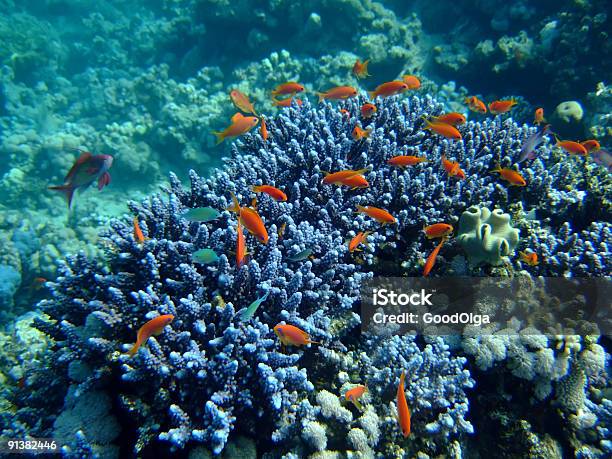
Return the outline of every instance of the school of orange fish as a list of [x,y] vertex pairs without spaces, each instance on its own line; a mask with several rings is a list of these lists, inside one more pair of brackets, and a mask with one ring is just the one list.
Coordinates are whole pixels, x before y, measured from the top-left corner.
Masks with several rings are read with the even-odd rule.
[[[231,123],[225,130],[213,133],[220,144],[224,139],[241,136],[261,122],[259,132],[264,142],[274,133],[268,131],[265,118],[257,113],[248,96],[234,88],[230,93],[230,99],[238,110],[231,118]],[[249,206],[242,206],[232,192],[232,205],[227,210],[237,214],[237,233],[236,266],[240,267],[245,263],[248,252],[243,227],[262,244],[267,244],[269,236],[263,221],[256,209],[256,198]],[[456,127],[466,123],[466,117],[460,113],[452,112],[425,119],[425,129],[451,140],[462,140],[462,135]],[[442,222],[423,227],[424,234],[427,239],[441,239],[425,261],[422,276],[428,276],[433,268],[439,252],[454,230],[452,225]],[[419,89],[422,85],[416,76],[404,75],[402,79],[383,83],[368,93],[373,102],[378,97],[383,98],[400,94],[406,91]],[[321,183],[338,186],[345,186],[351,189],[367,188],[369,184],[364,175],[368,169],[327,172]],[[279,85],[271,92],[274,107],[290,107],[293,102],[299,106],[303,101],[295,96],[305,91],[304,86],[296,82],[288,82]],[[507,113],[518,103],[515,99],[493,101],[487,105],[474,95],[463,100],[469,110],[482,114],[490,113],[496,115]],[[136,342],[127,354],[133,356],[150,336],[160,334],[173,319],[173,315],[162,315],[147,322],[138,330]],[[300,346],[319,343],[311,340],[308,333],[290,324],[278,324],[273,329],[282,345]],[[404,385],[405,375],[402,371],[397,391],[397,419],[402,435],[407,438],[411,429],[411,416],[406,399]],[[569,154],[585,156],[601,147],[595,139],[581,142],[567,140],[561,141],[555,134],[556,145]],[[350,86],[338,86],[316,94],[320,102],[326,100],[343,100],[359,95],[358,89]],[[357,212],[368,216],[383,225],[396,223],[396,218],[384,209],[371,206],[357,206]],[[490,172],[496,173],[511,186],[525,187],[528,183],[518,170],[498,166]],[[416,166],[429,160],[424,157],[400,155],[387,160],[390,166],[403,168]],[[440,165],[450,178],[464,180],[466,176],[459,163],[442,156]],[[251,188],[254,193],[265,193],[277,202],[287,201],[287,196],[283,191],[271,185],[262,185]],[[359,400],[367,390],[366,385],[358,385],[345,392],[345,399],[361,409]],[[368,244],[367,239],[371,231],[357,233],[348,243],[349,253],[361,250],[359,246]],[[368,60],[363,61],[357,60],[352,69],[354,75],[359,79],[368,77]],[[360,107],[360,113],[363,119],[369,119],[377,113],[377,106],[369,101]],[[539,262],[537,253],[518,252],[520,260],[530,266],[536,266]],[[353,139],[358,142],[370,136],[371,130],[356,126],[352,132]],[[134,218],[134,239],[141,244],[146,242],[138,223],[138,219]],[[539,125],[545,122],[543,108],[537,108],[534,117],[534,124]],[[343,116],[350,119],[350,113],[345,109],[339,109]],[[284,230],[284,224],[279,231],[280,238]]]

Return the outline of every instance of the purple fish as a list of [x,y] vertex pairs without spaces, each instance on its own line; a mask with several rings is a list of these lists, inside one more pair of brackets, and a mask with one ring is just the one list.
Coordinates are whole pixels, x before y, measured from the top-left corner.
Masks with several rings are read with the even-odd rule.
[[517,164],[522,162],[527,159],[534,159],[536,155],[535,150],[545,139],[546,135],[550,132],[549,126],[548,124],[543,126],[543,128],[539,130],[532,135],[526,140],[521,149],[520,155]]
[[600,149],[590,152],[589,155],[596,164],[603,166],[607,168],[608,172],[612,172],[612,153],[605,149]]
[[97,181],[99,191],[111,182],[111,177],[108,171],[112,165],[113,161],[113,157],[105,154],[94,155],[89,152],[83,152],[71,168],[65,178],[63,185],[55,186],[50,186],[49,189],[63,192],[66,196],[69,208],[71,207],[71,203],[75,190],[80,189],[84,189],[91,185],[94,181]]

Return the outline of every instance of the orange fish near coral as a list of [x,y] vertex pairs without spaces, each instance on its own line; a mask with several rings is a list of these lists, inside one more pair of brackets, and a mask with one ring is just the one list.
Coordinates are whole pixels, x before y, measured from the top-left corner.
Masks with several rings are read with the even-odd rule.
[[405,380],[405,373],[403,370],[401,374],[397,392],[397,417],[398,421],[402,434],[404,438],[408,437],[411,431],[411,414],[406,401],[404,384]]
[[357,247],[362,243],[367,246],[368,244],[367,240],[367,236],[372,233],[370,231],[366,231],[364,232],[360,232],[349,241],[348,246],[349,252],[357,251],[361,250]]
[[[283,107],[290,107],[294,98],[294,96],[279,100],[277,99],[273,99],[273,104],[274,106]],[[302,101],[301,99],[295,97],[295,101],[298,106],[301,106],[303,102]]]
[[440,242],[428,257],[426,261],[424,266],[423,277],[428,276],[432,269],[435,264],[436,260],[442,246],[446,240],[446,237],[442,237]]
[[244,134],[256,126],[259,120],[256,116],[245,116],[238,112],[231,117],[232,124],[223,131],[222,132],[214,131],[212,132],[217,138],[217,144],[220,144],[226,138],[236,137]]
[[365,167],[364,169],[354,170],[344,170],[332,173],[325,172],[326,176],[323,178],[322,183],[325,184],[329,184],[342,185],[345,183],[343,181],[348,178],[357,175],[362,175],[369,170]]
[[266,141],[267,141],[268,137],[268,132],[266,123],[265,118],[261,117],[260,134],[263,140]]
[[242,111],[246,113],[250,113],[256,116],[258,116],[255,110],[253,105],[245,94],[240,91],[236,89],[230,90],[230,97],[234,105],[237,109]]
[[287,324],[277,324],[273,329],[275,333],[278,337],[282,344],[287,345],[300,346],[310,344],[321,344],[318,342],[312,341],[307,333],[295,326]]
[[345,178],[339,181],[339,184],[350,187],[352,190],[360,188],[365,188],[369,187],[369,182],[361,175],[353,175],[353,176]]
[[528,253],[520,251],[519,254],[520,260],[524,262],[530,266],[537,266],[539,263],[538,256],[535,252]]
[[491,102],[488,106],[490,113],[496,115],[506,113],[510,111],[518,103],[514,98],[509,100],[499,100]]
[[136,342],[127,354],[131,357],[134,356],[142,345],[144,345],[151,336],[157,336],[161,334],[166,326],[173,322],[174,316],[170,314],[165,315],[161,315],[147,322],[138,330]]
[[483,101],[479,99],[475,96],[471,96],[464,99],[464,101],[467,105],[470,110],[479,113],[483,114],[487,113],[487,109],[486,106]]
[[316,92],[319,98],[319,102],[326,100],[341,100],[350,98],[358,96],[358,91],[354,87],[348,86],[338,86],[330,89],[324,92]]
[[427,158],[407,155],[402,155],[391,158],[386,162],[390,165],[395,166],[402,168],[415,165],[424,162],[428,162]]
[[255,193],[264,193],[268,195],[273,199],[278,202],[279,201],[283,201],[281,202],[287,201],[287,195],[281,190],[275,187],[268,185],[262,185],[258,186],[253,186],[252,189]]
[[444,169],[450,177],[454,177],[460,179],[465,179],[465,173],[460,167],[459,163],[455,161],[448,160],[445,155],[441,155],[441,163]]
[[526,182],[523,176],[518,172],[512,169],[508,168],[502,168],[498,166],[497,168],[491,171],[491,172],[495,173],[499,173],[501,178],[506,181],[512,186],[517,186],[521,187],[526,186]]
[[138,244],[142,244],[144,243],[146,238],[143,234],[139,225],[138,217],[134,217],[133,222],[133,233],[134,239]]
[[352,69],[353,74],[358,78],[365,78],[369,76],[368,69],[369,59],[367,59],[362,62],[358,59],[357,59]]
[[448,124],[454,126],[458,126],[466,123],[466,119],[464,115],[456,112],[452,112],[440,115],[433,118],[434,122],[443,123]]
[[304,86],[296,82],[287,82],[279,85],[271,92],[273,96],[292,94],[293,95],[300,92],[304,92]]
[[339,110],[342,115],[348,119],[350,119],[350,112],[348,110],[344,109],[341,109]]
[[425,119],[426,125],[424,129],[427,129],[446,138],[454,140],[461,140],[462,138],[461,133],[452,125],[441,122],[432,122]]
[[269,237],[267,231],[263,222],[256,210],[246,207],[241,207],[236,197],[233,192],[231,192],[233,203],[231,207],[226,210],[237,213],[241,222],[247,230],[261,242],[267,245]]
[[555,137],[557,141],[556,146],[561,148],[568,153],[574,155],[586,156],[588,153],[587,148],[578,142],[566,140],[567,141],[562,141]]
[[237,228],[237,237],[236,260],[236,264],[239,269],[244,264],[246,260],[247,252],[246,240],[243,232],[242,225],[238,219]]
[[420,81],[416,76],[412,75],[403,75],[402,80],[403,82],[407,84],[408,88],[408,89],[413,90],[419,89],[421,85]]
[[536,125],[539,125],[540,123],[545,122],[544,115],[544,109],[540,107],[541,108],[537,108],[534,113],[534,122],[532,122]]
[[357,209],[356,213],[361,213],[366,215],[372,218],[383,225],[396,223],[396,219],[388,212],[386,210],[371,206],[365,206],[356,205]]
[[370,98],[374,99],[379,96],[384,98],[399,94],[409,89],[407,84],[402,81],[395,80],[393,81],[387,82],[380,85],[373,91],[369,91]]
[[345,400],[349,401],[353,403],[357,409],[362,410],[362,406],[359,400],[364,394],[367,390],[366,386],[362,385],[357,386],[350,389],[345,392]]
[[449,236],[453,231],[453,226],[449,224],[443,223],[437,223],[425,227],[423,229],[427,238],[431,239]]
[[363,129],[358,126],[355,126],[352,132],[352,136],[354,140],[359,140],[364,139],[369,137],[371,132],[371,129]]
[[361,106],[360,110],[361,114],[364,119],[368,119],[372,117],[376,112],[377,111],[377,107],[373,104],[369,103],[366,103]]
[[587,140],[580,143],[586,150],[588,154],[589,153],[593,151],[597,151],[601,149],[600,143],[596,140],[594,139],[590,139],[592,140]]

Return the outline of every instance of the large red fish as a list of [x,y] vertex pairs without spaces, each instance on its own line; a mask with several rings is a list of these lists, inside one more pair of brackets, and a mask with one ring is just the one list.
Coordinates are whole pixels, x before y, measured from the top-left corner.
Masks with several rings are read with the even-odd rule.
[[84,189],[91,185],[93,182],[97,181],[99,191],[111,182],[111,177],[108,171],[112,165],[113,161],[113,157],[105,154],[94,155],[89,152],[83,152],[73,165],[64,179],[64,184],[57,186],[50,186],[49,189],[59,191],[65,193],[68,203],[70,209],[74,192],[78,189]]

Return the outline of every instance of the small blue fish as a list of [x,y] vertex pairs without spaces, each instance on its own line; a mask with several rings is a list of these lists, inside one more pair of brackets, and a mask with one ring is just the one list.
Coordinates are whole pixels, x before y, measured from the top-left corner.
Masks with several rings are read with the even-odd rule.
[[246,308],[239,311],[235,316],[241,321],[246,321],[251,319],[254,315],[259,306],[266,300],[270,292],[269,289],[263,296],[259,298],[254,301]]
[[192,222],[208,222],[214,220],[218,218],[220,214],[217,210],[211,207],[202,207],[198,208],[193,208],[183,212],[181,216],[185,219]]
[[522,146],[518,162],[517,161],[517,165],[527,159],[534,159],[536,155],[535,150],[540,144],[544,142],[546,135],[550,133],[550,125],[544,125],[542,129],[540,129],[529,137]]
[[312,248],[308,248],[292,256],[286,258],[290,261],[294,261],[295,262],[304,260],[308,258],[312,255],[313,251],[313,249]]
[[198,250],[192,254],[192,260],[197,263],[204,264],[209,264],[217,262],[219,258],[216,252],[211,249],[205,248],[207,249],[202,249]]

